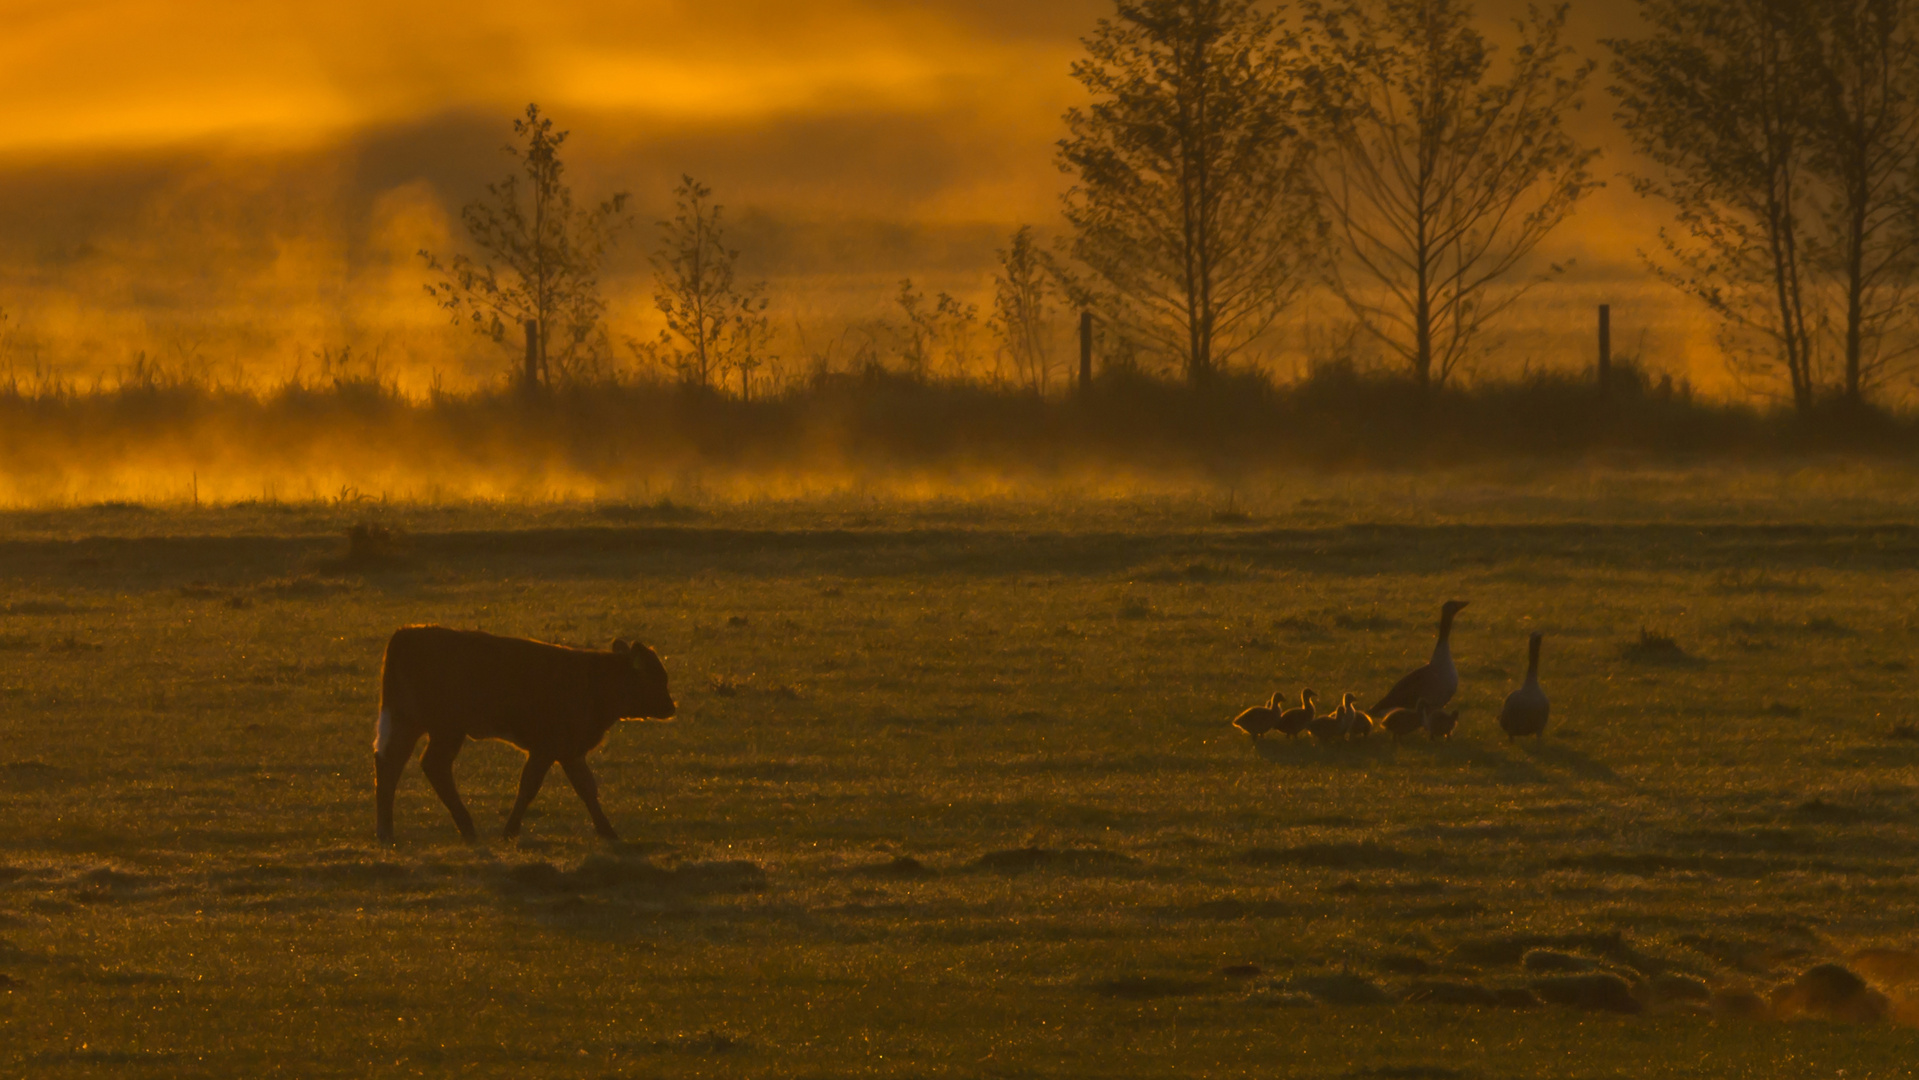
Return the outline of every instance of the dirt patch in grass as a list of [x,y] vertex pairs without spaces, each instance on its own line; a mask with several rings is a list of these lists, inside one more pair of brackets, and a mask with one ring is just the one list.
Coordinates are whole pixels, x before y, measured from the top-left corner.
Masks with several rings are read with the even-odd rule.
[[1176,583],[1180,582],[1209,583],[1243,580],[1256,576],[1256,572],[1251,567],[1212,560],[1198,559],[1166,563],[1143,569],[1137,576],[1138,580],[1159,583]]
[[1348,878],[1334,886],[1332,890],[1335,894],[1348,895],[1422,897],[1442,895],[1449,889],[1445,883],[1432,880],[1369,882]]
[[60,601],[34,600],[13,602],[0,607],[0,614],[21,617],[34,617],[57,616],[83,613],[92,609]]
[[1449,1006],[1463,1006],[1494,1007],[1501,1003],[1499,996],[1493,989],[1471,982],[1439,980],[1422,980],[1412,983],[1403,999],[1409,1003],[1426,1003]]
[[1715,575],[1709,590],[1717,595],[1816,595],[1824,590],[1805,574],[1777,574],[1756,570],[1724,570]]
[[176,891],[171,880],[162,876],[125,871],[110,867],[101,867],[79,874],[71,881],[68,892],[69,897],[76,902],[92,904],[120,902],[148,898],[158,894]]
[[741,860],[688,863],[673,867],[660,867],[648,861],[591,855],[578,866],[567,870],[544,861],[520,864],[504,871],[499,877],[502,889],[525,895],[559,895],[631,891],[691,895],[755,892],[767,887],[765,871],[755,863]]
[[1479,967],[1511,966],[1521,964],[1528,953],[1540,949],[1562,950],[1594,955],[1629,964],[1639,958],[1638,952],[1619,931],[1596,933],[1578,933],[1555,935],[1510,935],[1463,941],[1455,946],[1450,955],[1455,961]]
[[1595,971],[1600,967],[1600,961],[1592,957],[1546,948],[1537,948],[1528,951],[1522,956],[1521,965],[1527,971],[1546,973],[1579,973]]
[[891,880],[920,880],[937,876],[937,871],[912,856],[900,855],[887,860],[858,867],[853,870],[856,875]]
[[1693,872],[1731,879],[1757,880],[1776,870],[1809,868],[1783,866],[1780,861],[1754,856],[1602,851],[1555,858],[1551,866],[1607,874],[1620,874],[1649,878],[1664,874]]
[[256,590],[284,599],[313,599],[333,596],[350,590],[355,587],[347,582],[326,580],[309,575],[267,580],[256,585]]
[[1042,870],[1075,873],[1109,873],[1139,867],[1139,860],[1129,855],[1098,849],[1049,849],[1037,847],[989,851],[968,864],[973,869],[1003,874],[1018,874]]
[[1830,963],[1817,965],[1800,974],[1793,982],[1772,994],[1771,1009],[1774,1020],[1791,1020],[1804,1018],[1853,1023],[1876,1023],[1884,1021],[1890,1013],[1890,1003],[1887,997],[1867,984],[1865,980],[1845,966]]
[[1664,632],[1649,628],[1642,628],[1638,638],[1621,646],[1620,654],[1623,659],[1639,664],[1684,667],[1695,667],[1703,664],[1703,660],[1688,653],[1675,638]]
[[1254,847],[1238,854],[1231,860],[1242,865],[1259,866],[1285,866],[1363,869],[1395,869],[1404,867],[1414,861],[1414,856],[1402,850],[1368,840],[1352,842],[1329,842],[1311,843],[1283,848]]
[[748,1039],[717,1030],[708,1030],[655,1041],[647,1045],[653,1051],[697,1055],[720,1055],[742,1053],[754,1049],[754,1044]]
[[1140,1001],[1200,994],[1211,988],[1208,983],[1196,980],[1161,976],[1131,975],[1098,981],[1092,984],[1091,990],[1100,996],[1122,1000]]
[[1248,901],[1230,896],[1191,904],[1162,907],[1159,912],[1166,917],[1210,921],[1233,921],[1251,919],[1281,918],[1296,915],[1300,910],[1299,905],[1273,900]]
[[722,697],[735,697],[751,686],[756,676],[752,674],[741,676],[716,673],[708,676],[706,688],[712,694]]
[[1323,1004],[1335,1006],[1371,1006],[1392,1004],[1393,998],[1382,985],[1366,976],[1354,973],[1339,972],[1293,976],[1283,982],[1283,989],[1308,995]]
[[104,651],[106,647],[104,643],[83,639],[71,633],[47,643],[47,651],[58,654],[98,653]]
[[[1879,805],[1859,806],[1830,802],[1822,798],[1814,798],[1794,806],[1792,813],[1796,817],[1819,823],[1860,824],[1904,821],[1912,816],[1911,810]],[[1804,839],[1804,850],[1819,850],[1825,842],[1815,837]]]
[[1632,986],[1620,976],[1604,971],[1584,974],[1569,974],[1535,980],[1530,987],[1540,998],[1548,1003],[1592,1011],[1635,1014],[1644,1011],[1644,1005],[1634,996]]
[[1827,615],[1796,622],[1767,618],[1736,618],[1726,623],[1729,629],[1740,634],[1760,637],[1805,634],[1835,638],[1855,637],[1855,631]]

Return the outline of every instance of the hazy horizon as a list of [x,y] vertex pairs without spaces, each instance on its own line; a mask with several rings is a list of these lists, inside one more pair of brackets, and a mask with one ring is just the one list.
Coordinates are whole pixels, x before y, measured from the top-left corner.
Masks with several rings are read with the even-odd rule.
[[[0,365],[83,381],[112,375],[136,355],[262,382],[283,378],[324,349],[376,354],[407,389],[495,381],[511,363],[507,354],[451,327],[423,293],[418,248],[454,249],[458,210],[506,172],[511,117],[535,100],[573,134],[566,157],[580,198],[631,191],[643,226],[614,257],[606,282],[613,335],[651,337],[655,320],[645,259],[649,229],[682,172],[702,178],[729,209],[746,273],[768,280],[788,364],[827,350],[849,325],[885,315],[902,278],[985,305],[994,250],[1019,223],[1054,230],[1063,178],[1053,161],[1061,114],[1078,92],[1067,72],[1083,36],[1111,4],[1077,0],[1051,5],[929,3],[566,5],[538,15],[507,5],[406,4],[276,12],[238,4],[1,4],[19,30],[0,50],[0,92],[23,104],[23,120],[0,137],[0,308],[12,315]],[[1634,251],[1653,242],[1661,212],[1627,191],[1602,69],[1577,124],[1609,150],[1597,171],[1612,180],[1538,256],[1578,265],[1515,309],[1485,370],[1590,365],[1593,305],[1614,303],[1617,348],[1712,391],[1728,386],[1702,314],[1647,276]],[[1254,358],[1283,376],[1299,369],[1308,341],[1340,318],[1328,305],[1306,303]],[[1603,61],[1600,37],[1630,31],[1630,13],[1590,2],[1573,8],[1570,39],[1583,55]],[[1514,3],[1481,4],[1482,23],[1494,34]]]

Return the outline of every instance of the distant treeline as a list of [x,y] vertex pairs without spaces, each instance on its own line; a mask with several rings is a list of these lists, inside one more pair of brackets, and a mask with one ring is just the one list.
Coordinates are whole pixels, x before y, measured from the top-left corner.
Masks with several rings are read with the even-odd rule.
[[903,471],[992,475],[1159,472],[1231,478],[1267,467],[1404,468],[1591,458],[1621,462],[1787,457],[1831,453],[1919,457],[1919,417],[1830,401],[1810,411],[1759,408],[1695,398],[1683,383],[1653,382],[1626,365],[1603,396],[1588,381],[1550,372],[1436,388],[1335,364],[1286,384],[1254,372],[1227,369],[1202,387],[1121,367],[1106,369],[1083,392],[1053,397],[972,381],[918,379],[877,366],[855,373],[822,373],[751,401],[669,381],[573,383],[530,402],[512,388],[412,399],[370,380],[292,385],[257,394],[189,380],[86,390],[0,391],[0,502],[27,503],[106,497],[185,498],[190,476],[196,498],[303,497],[276,483],[322,485],[304,497],[347,491],[419,498],[641,491],[685,469],[752,476],[882,476]]
[[[739,445],[788,441],[806,407],[841,408],[834,379],[896,387],[902,419],[867,418],[935,439],[964,430],[977,398],[991,416],[1025,415],[1066,441],[1097,444],[1104,389],[1072,408],[1054,400],[1079,372],[1072,334],[1089,317],[1102,386],[1152,387],[1159,410],[1113,443],[1179,428],[1175,415],[1235,417],[1236,395],[1275,405],[1303,457],[1364,458],[1408,440],[1446,440],[1445,425],[1483,401],[1529,407],[1540,381],[1461,389],[1454,384],[1492,350],[1501,319],[1523,295],[1563,272],[1541,249],[1608,174],[1589,126],[1572,122],[1601,79],[1617,127],[1638,154],[1627,179],[1665,221],[1642,255],[1647,270],[1712,316],[1729,370],[1756,399],[1788,402],[1813,429],[1837,398],[1851,416],[1909,396],[1919,372],[1919,0],[1636,0],[1635,35],[1605,40],[1606,68],[1566,44],[1568,4],[1531,5],[1498,30],[1466,0],[1125,0],[1089,27],[1071,71],[1085,102],[1062,115],[1056,162],[1068,180],[1056,222],[1009,232],[984,304],[901,281],[891,310],[824,346],[781,336],[801,320],[744,273],[724,208],[704,183],[682,176],[669,216],[643,229],[627,192],[576,201],[565,162],[570,134],[533,103],[513,122],[509,172],[461,210],[462,237],[443,251],[420,251],[421,285],[455,323],[483,337],[523,398],[587,402],[667,399],[614,381],[635,375],[675,381],[694,428],[716,408],[691,404],[729,395],[770,430],[729,435]],[[1286,411],[1326,377],[1288,389],[1246,390],[1244,376],[1280,340],[1303,342],[1306,312],[1338,311],[1333,360],[1376,354],[1399,379],[1348,380],[1387,401],[1407,382],[1437,396],[1430,413],[1354,428],[1364,409],[1322,418]],[[614,335],[601,282],[609,252],[644,230],[652,273],[651,336]],[[1762,413],[1693,405],[1688,415],[1707,432],[1663,431],[1646,449],[1778,442],[1786,434]],[[1617,435],[1562,407],[1542,446],[1594,446]],[[1173,441],[1225,451],[1242,433],[1221,431]],[[1474,416],[1487,431],[1523,430],[1532,416]],[[1625,387],[1578,413],[1652,399]],[[942,379],[981,372],[1027,396]],[[322,364],[352,366],[347,349]]]
[[[1073,366],[1058,344],[1060,322],[1095,317],[1106,357],[1179,374],[1195,389],[1252,360],[1310,295],[1342,311],[1354,333],[1422,388],[1441,387],[1488,347],[1489,331],[1522,295],[1563,271],[1536,253],[1600,184],[1599,150],[1569,124],[1600,67],[1564,42],[1569,5],[1528,6],[1497,45],[1468,0],[1127,0],[1090,28],[1072,72],[1088,102],[1065,113],[1057,163],[1070,178],[1053,242],[1023,226],[1000,252],[989,311],[902,283],[899,320],[875,325],[864,346],[908,375],[921,377],[989,331],[999,367],[1042,394]],[[1607,41],[1613,117],[1641,157],[1633,189],[1664,206],[1669,221],[1644,256],[1648,272],[1695,300],[1716,319],[1727,365],[1748,388],[1811,415],[1825,398],[1901,397],[1919,362],[1919,0],[1637,0],[1640,33]],[[674,215],[654,225],[654,304],[665,326],[654,339],[610,340],[598,285],[603,256],[634,223],[624,192],[597,204],[575,204],[560,156],[568,135],[532,105],[515,124],[515,171],[462,211],[470,252],[423,256],[434,278],[427,290],[462,324],[516,350],[516,379],[530,391],[600,378],[627,355],[690,386],[751,397],[796,368],[775,354],[774,313],[764,285],[739,279],[721,206],[690,176],[677,188]]]

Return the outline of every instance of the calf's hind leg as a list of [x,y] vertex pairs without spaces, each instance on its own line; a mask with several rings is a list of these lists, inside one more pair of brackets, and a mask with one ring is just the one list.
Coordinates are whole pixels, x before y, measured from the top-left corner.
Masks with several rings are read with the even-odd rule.
[[450,812],[463,838],[468,841],[475,840],[475,831],[470,815],[462,803],[455,785],[452,769],[453,761],[465,741],[465,735],[431,735],[422,760],[422,769],[438,795]]
[[618,840],[618,835],[604,813],[598,798],[597,782],[584,757],[566,760],[561,763],[567,776],[588,810],[598,834],[607,840]]

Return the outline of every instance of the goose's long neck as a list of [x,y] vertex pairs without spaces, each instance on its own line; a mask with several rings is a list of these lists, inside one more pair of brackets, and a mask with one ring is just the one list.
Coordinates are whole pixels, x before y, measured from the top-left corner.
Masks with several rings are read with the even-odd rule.
[[1445,666],[1451,664],[1451,657],[1449,640],[1455,613],[1447,611],[1442,614],[1438,637],[1433,654],[1433,662],[1435,666]]
[[1527,684],[1536,686],[1538,682],[1538,673],[1540,661],[1542,641],[1539,637],[1535,637],[1530,641],[1529,654],[1529,663],[1526,678]]

